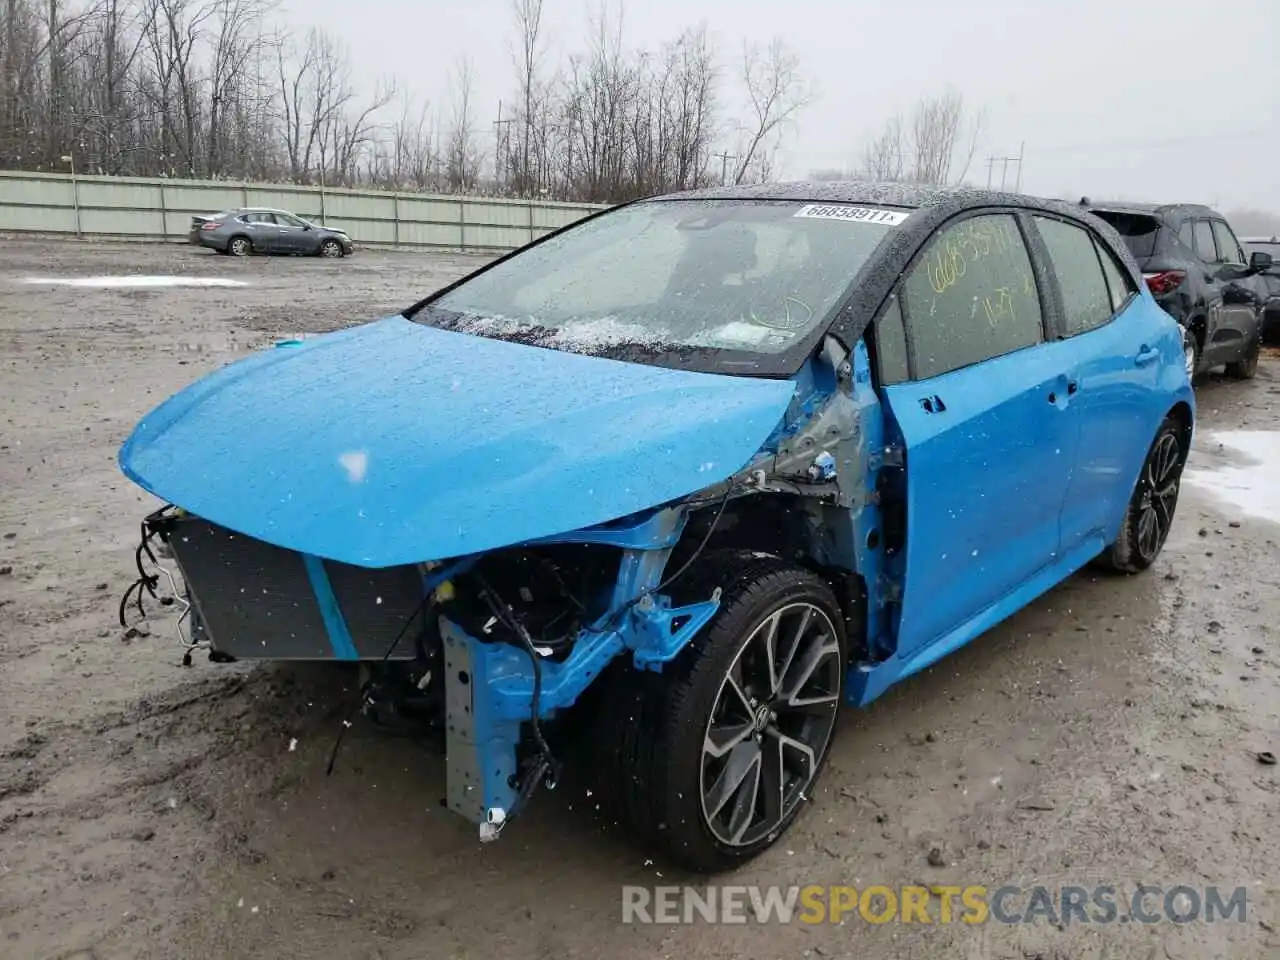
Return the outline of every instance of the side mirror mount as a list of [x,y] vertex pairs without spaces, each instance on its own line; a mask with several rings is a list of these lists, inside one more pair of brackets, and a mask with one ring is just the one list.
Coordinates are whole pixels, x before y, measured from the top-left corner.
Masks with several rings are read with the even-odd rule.
[[1268,271],[1273,267],[1274,261],[1272,255],[1263,251],[1255,251],[1250,254],[1249,268],[1252,273],[1260,273]]
[[309,231],[314,228],[311,223],[307,221],[303,221],[303,231]]

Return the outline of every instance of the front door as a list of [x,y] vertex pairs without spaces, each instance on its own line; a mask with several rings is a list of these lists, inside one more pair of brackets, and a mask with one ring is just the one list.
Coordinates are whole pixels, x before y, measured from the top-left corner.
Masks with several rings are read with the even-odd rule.
[[283,213],[276,213],[276,220],[279,225],[282,251],[297,254],[306,254],[315,253],[318,245],[315,241],[315,231],[307,229],[307,225],[302,220]]
[[898,433],[904,448],[906,487],[905,565],[897,646],[900,658],[939,640],[1004,597],[1055,561],[1059,552],[1059,519],[1078,442],[1070,352],[1066,342],[1047,342],[1039,288],[1018,219],[1010,212],[967,217],[942,227],[912,264],[898,290],[909,356],[909,380],[882,388],[891,430]]

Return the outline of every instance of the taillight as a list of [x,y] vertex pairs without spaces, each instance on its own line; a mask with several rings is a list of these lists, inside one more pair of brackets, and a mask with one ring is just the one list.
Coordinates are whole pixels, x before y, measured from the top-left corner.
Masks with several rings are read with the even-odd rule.
[[221,224],[217,222],[206,222],[201,225],[200,229],[205,230],[215,230],[219,228]]
[[1148,287],[1155,296],[1163,295],[1176,289],[1185,279],[1185,271],[1177,270],[1171,270],[1152,273],[1144,273],[1144,279]]

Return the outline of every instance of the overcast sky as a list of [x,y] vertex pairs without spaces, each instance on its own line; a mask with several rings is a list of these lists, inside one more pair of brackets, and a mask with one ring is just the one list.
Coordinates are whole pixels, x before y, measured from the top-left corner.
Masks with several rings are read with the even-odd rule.
[[[708,24],[726,73],[738,69],[742,41],[781,37],[798,53],[817,94],[785,141],[780,164],[786,177],[802,177],[813,169],[856,166],[864,145],[893,113],[907,110],[920,97],[953,88],[986,117],[969,181],[986,184],[988,156],[1016,155],[1025,141],[1024,191],[1038,194],[1197,202],[1280,211],[1280,0],[1234,0],[1216,7],[1202,0],[701,0],[629,0],[625,12],[625,40],[629,45],[653,47],[703,20]],[[468,53],[476,70],[477,127],[491,137],[499,99],[516,90],[511,48],[516,37],[510,0],[286,0],[283,15],[293,29],[321,26],[345,38],[363,83],[389,73],[420,98],[447,107],[449,70],[460,52]],[[589,13],[599,9],[599,0],[544,0],[549,63],[582,48]]]

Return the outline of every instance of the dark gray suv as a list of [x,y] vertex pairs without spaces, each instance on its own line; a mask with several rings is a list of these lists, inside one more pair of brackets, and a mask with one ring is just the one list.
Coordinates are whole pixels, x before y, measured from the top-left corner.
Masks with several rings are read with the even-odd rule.
[[1263,290],[1259,276],[1272,266],[1270,256],[1257,252],[1248,257],[1225,218],[1210,207],[1196,204],[1092,203],[1086,197],[1080,202],[1095,215],[1111,224],[1120,234],[1144,273],[1145,281],[1158,303],[1182,326],[1187,372],[1192,377],[1222,364],[1229,377],[1251,379],[1256,372],[1261,341]]
[[189,242],[235,256],[247,256],[251,254],[282,254],[341,257],[351,254],[354,248],[350,237],[343,231],[311,223],[286,211],[264,208],[241,208],[210,215],[193,217],[189,235]]

